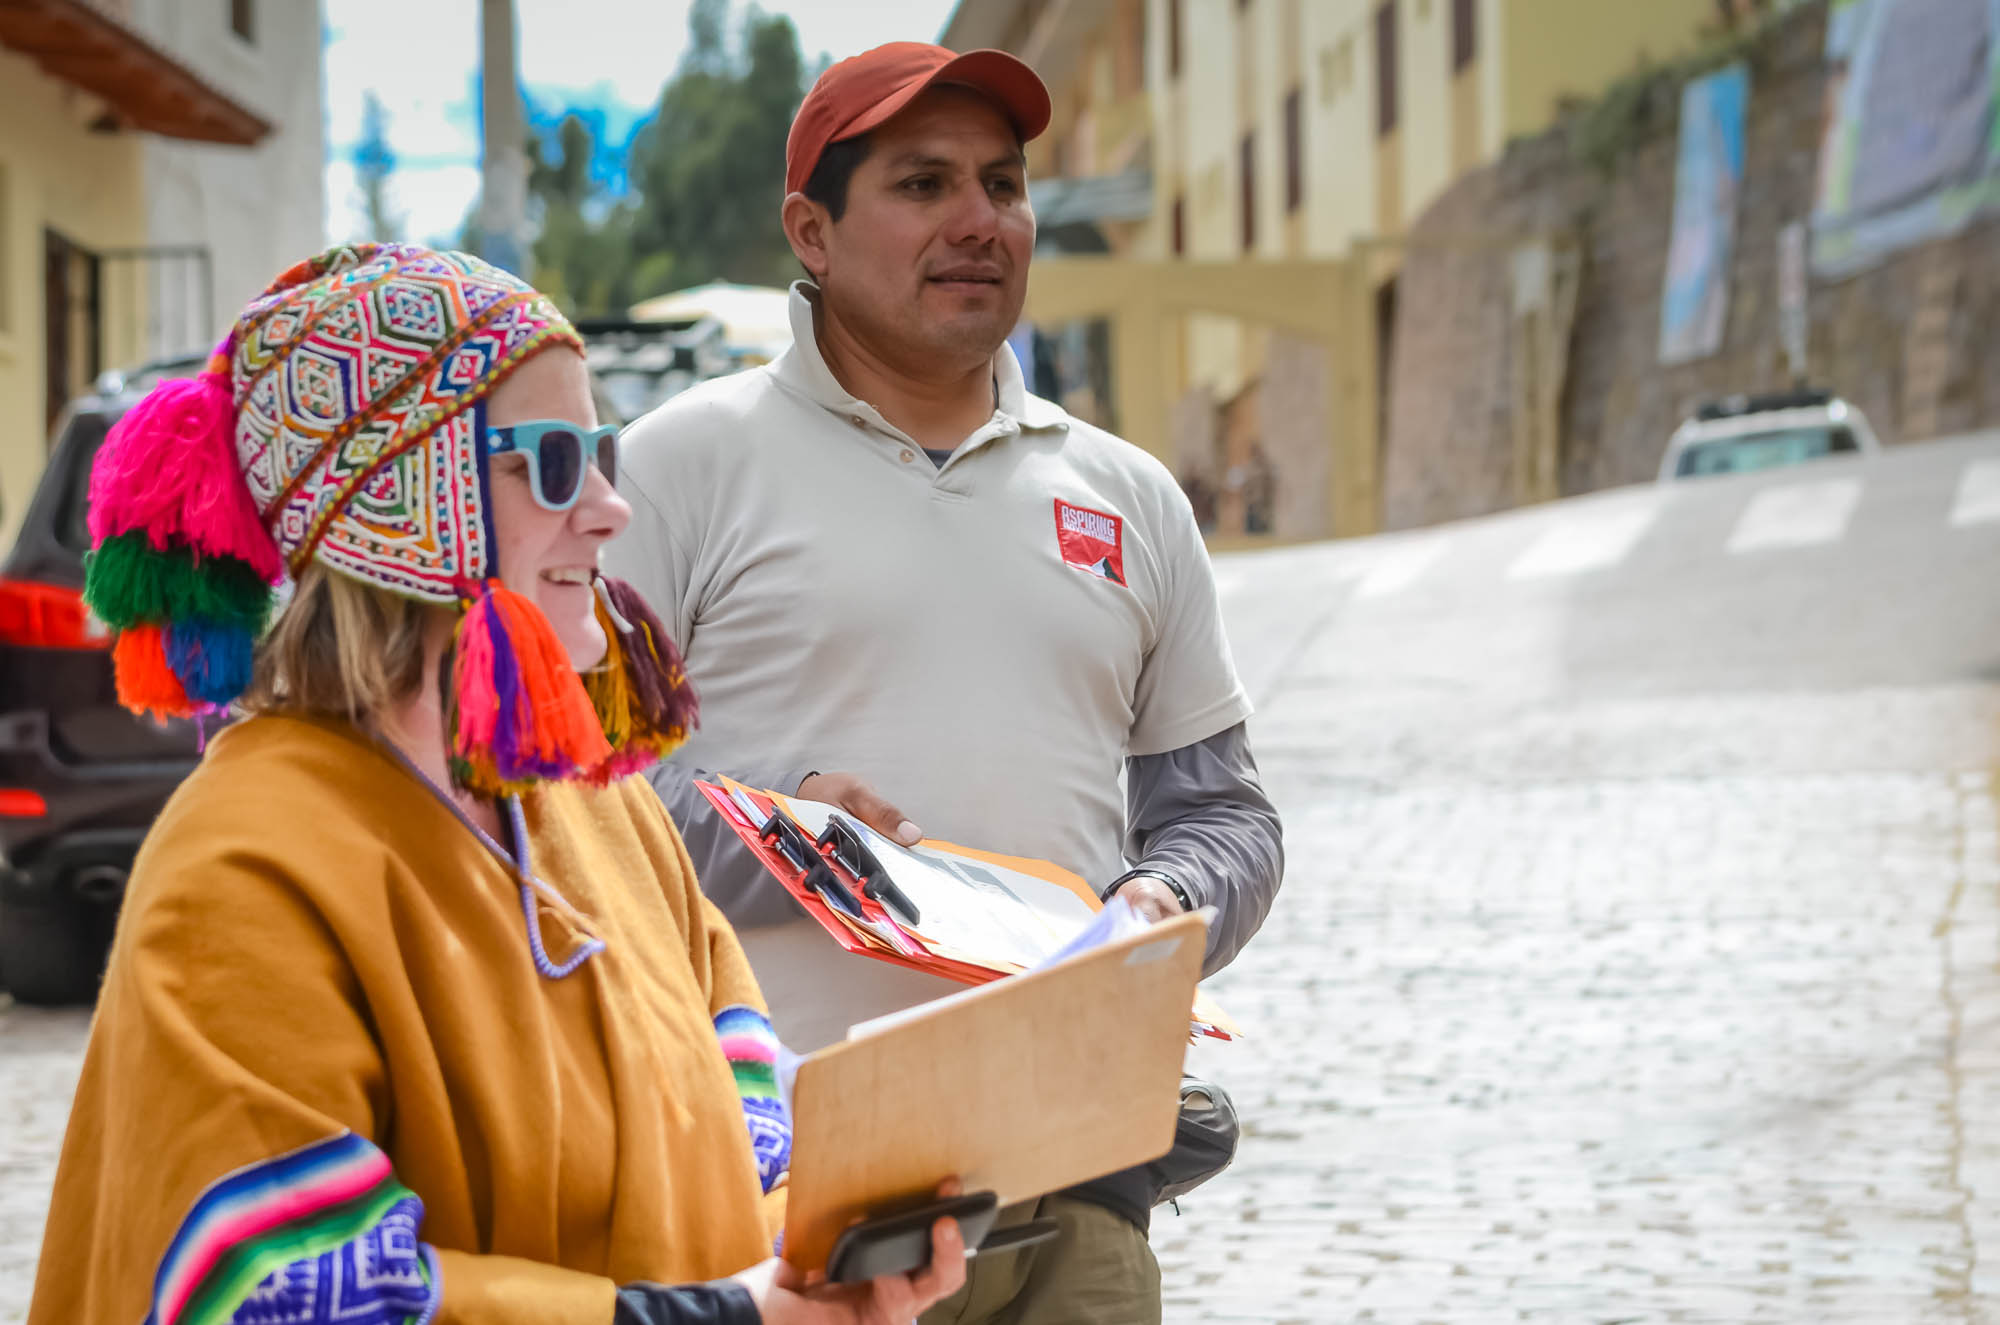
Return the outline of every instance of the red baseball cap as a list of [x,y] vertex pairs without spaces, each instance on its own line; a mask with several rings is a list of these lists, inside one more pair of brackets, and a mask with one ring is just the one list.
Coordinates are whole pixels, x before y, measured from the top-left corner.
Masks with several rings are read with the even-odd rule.
[[832,65],[814,83],[795,115],[786,144],[786,192],[801,192],[827,145],[863,134],[889,120],[925,90],[936,84],[964,85],[989,97],[1007,112],[1023,142],[1034,139],[1047,127],[1051,114],[1050,94],[1031,67],[1006,52],[986,48],[961,55],[934,44],[893,41]]

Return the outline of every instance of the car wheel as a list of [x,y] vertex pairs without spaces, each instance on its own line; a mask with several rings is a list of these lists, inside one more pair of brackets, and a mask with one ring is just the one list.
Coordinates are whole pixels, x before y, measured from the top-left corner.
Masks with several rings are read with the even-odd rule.
[[0,883],[0,985],[20,1003],[50,1006],[87,1003],[94,999],[103,974],[116,907],[68,888],[38,889]]

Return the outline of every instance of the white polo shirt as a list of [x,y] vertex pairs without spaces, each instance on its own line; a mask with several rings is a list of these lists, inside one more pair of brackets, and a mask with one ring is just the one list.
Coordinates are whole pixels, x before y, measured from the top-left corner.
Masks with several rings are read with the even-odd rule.
[[[1187,500],[1166,468],[1145,452],[1027,393],[1013,351],[1003,346],[994,359],[997,411],[938,469],[919,445],[839,385],[817,350],[809,291],[803,282],[792,289],[793,347],[772,364],[693,388],[630,426],[622,438],[620,487],[634,506],[633,526],[606,551],[607,569],[635,584],[672,630],[701,699],[701,731],[676,758],[701,769],[847,770],[864,776],[935,838],[1058,862],[1101,888],[1124,871],[1122,761],[1196,743],[1245,719],[1251,711],[1224,634],[1208,558]],[[858,962],[822,939],[834,979]]]

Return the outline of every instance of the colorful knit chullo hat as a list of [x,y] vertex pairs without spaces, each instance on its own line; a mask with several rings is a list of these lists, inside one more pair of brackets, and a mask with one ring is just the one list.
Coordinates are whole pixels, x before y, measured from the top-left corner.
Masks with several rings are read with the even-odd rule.
[[546,297],[479,258],[403,244],[338,247],[289,269],[246,309],[200,376],[159,385],[113,427],[93,467],[86,601],[119,635],[113,652],[120,701],[161,718],[221,712],[249,686],[256,639],[269,621],[276,588],[316,559],[325,569],[409,598],[461,607],[453,654],[449,756],[459,785],[493,796],[548,779],[610,780],[653,762],[687,738],[698,711],[672,640],[630,586],[600,578],[599,612],[611,650],[585,686],[538,606],[501,584],[494,558],[484,400],[530,356],[560,344],[581,353],[578,333]]

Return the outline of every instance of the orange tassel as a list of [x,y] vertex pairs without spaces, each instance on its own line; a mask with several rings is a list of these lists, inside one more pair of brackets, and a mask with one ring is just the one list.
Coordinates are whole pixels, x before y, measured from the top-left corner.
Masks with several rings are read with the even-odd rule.
[[193,716],[198,709],[167,661],[163,629],[157,625],[144,625],[120,632],[113,651],[116,691],[119,702],[131,712],[149,714],[162,723],[168,718]]
[[596,713],[574,665],[544,614],[529,599],[502,587],[495,592],[495,606],[502,615],[518,661],[523,689],[533,712],[531,732],[539,753],[549,759],[566,758],[581,770],[609,757],[610,748]]
[[611,757],[612,750],[582,681],[545,615],[529,600],[492,579],[460,625],[451,723],[454,777],[461,786],[488,795],[518,792],[538,781],[583,776]]

